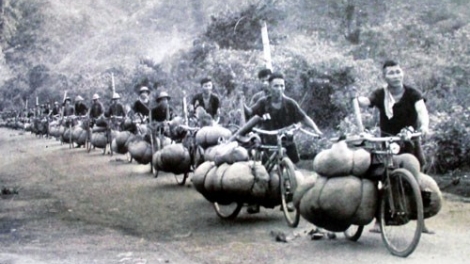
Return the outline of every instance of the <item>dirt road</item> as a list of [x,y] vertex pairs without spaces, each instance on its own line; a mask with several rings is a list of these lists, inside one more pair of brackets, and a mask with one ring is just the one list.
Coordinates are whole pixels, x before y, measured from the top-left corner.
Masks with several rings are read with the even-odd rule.
[[[18,194],[0,195],[0,263],[217,263],[378,263],[449,263],[468,263],[470,256],[470,234],[468,230],[470,217],[470,204],[447,194],[443,208],[437,216],[426,221],[428,227],[436,231],[436,235],[423,235],[416,251],[406,259],[397,258],[389,254],[378,235],[366,232],[357,243],[346,241],[341,233],[336,239],[311,240],[307,234],[313,227],[302,219],[298,228],[292,229],[287,226],[279,209],[264,209],[257,215],[248,215],[243,211],[235,221],[222,221],[216,215],[211,205],[189,184],[183,187],[177,186],[172,174],[161,173],[157,180],[149,174],[149,166],[127,163],[123,155],[112,156],[102,155],[99,150],[88,153],[83,149],[71,149],[55,140],[37,138],[27,133],[21,136],[18,131],[0,128],[0,187],[18,191]],[[284,232],[290,240],[286,243],[275,242],[272,232]]]

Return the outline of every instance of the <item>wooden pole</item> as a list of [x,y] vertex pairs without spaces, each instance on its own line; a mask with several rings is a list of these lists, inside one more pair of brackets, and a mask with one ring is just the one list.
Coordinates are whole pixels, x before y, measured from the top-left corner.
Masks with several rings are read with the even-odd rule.
[[355,115],[356,123],[357,124],[360,131],[358,132],[364,132],[364,129],[362,121],[361,113],[359,105],[358,98],[356,97],[352,100],[354,115]]
[[240,100],[239,104],[240,112],[240,126],[244,126],[246,122],[245,111],[244,107],[245,99],[244,95],[240,95]]
[[263,51],[265,63],[266,68],[271,70],[273,69],[272,64],[271,54],[270,49],[269,39],[268,34],[267,25],[265,21],[262,21],[261,24],[261,34],[263,46]]
[[183,91],[183,116],[185,125],[187,126],[189,125],[187,104],[186,97],[186,91]]
[[115,86],[114,75],[115,74],[111,73],[112,88],[112,93],[113,97],[115,93]]

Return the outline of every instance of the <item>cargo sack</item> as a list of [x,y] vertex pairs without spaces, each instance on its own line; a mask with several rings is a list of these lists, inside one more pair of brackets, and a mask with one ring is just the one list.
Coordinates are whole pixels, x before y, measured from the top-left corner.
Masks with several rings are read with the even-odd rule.
[[97,148],[105,148],[108,140],[105,132],[95,132],[97,133],[92,133],[91,137],[91,141],[90,141],[93,146]]
[[135,137],[130,141],[128,145],[128,149],[130,156],[134,159],[140,164],[147,164],[151,162],[152,160],[152,151],[150,143],[147,142],[143,140],[143,138],[139,136],[140,137]]
[[153,163],[156,169],[168,172],[171,172],[175,174],[180,174],[185,173],[190,171],[191,161],[190,155],[188,149],[184,147],[181,143],[177,143],[179,144],[174,144],[168,145],[164,147],[160,150],[153,154]]
[[106,127],[102,127],[98,126],[94,125],[96,126],[93,126],[92,131],[94,133],[104,132],[108,129]]
[[363,176],[368,170],[371,163],[371,158],[370,153],[363,149],[357,149],[353,150],[349,148],[344,140],[333,144],[331,148],[322,151],[315,156],[313,163],[313,170],[321,175],[325,177],[335,177],[349,175],[353,175],[359,177]]
[[[298,192],[304,192],[303,197],[299,194],[295,195],[300,213],[305,219],[319,227],[335,232],[344,232],[351,224],[360,225],[367,225],[374,219],[377,206],[378,196],[378,192],[376,187],[372,181],[352,176],[347,176],[330,178],[319,176],[311,189],[305,191],[304,187],[299,187]],[[313,185],[311,181],[305,181],[305,184]]]
[[114,138],[113,138],[111,146],[112,146],[113,151],[120,154],[124,154],[128,152],[128,144],[130,139],[134,136],[131,132],[127,131],[120,131],[122,132],[118,132]]
[[196,189],[206,197],[209,201],[224,204],[232,202],[262,202],[265,198],[269,188],[269,176],[265,168],[261,163],[252,161],[244,162],[238,162],[231,164],[224,163],[219,166],[215,166],[215,163],[211,161],[206,161],[196,168],[192,181]]
[[214,161],[217,167],[223,163],[233,164],[233,163],[241,161],[248,161],[249,157],[248,152],[244,147],[239,146],[237,142],[233,141],[234,142],[226,142],[207,148],[204,155],[204,159],[207,160]]
[[85,145],[85,142],[86,144],[88,138],[88,134],[86,130],[82,129],[80,129],[78,133],[79,134],[77,139],[73,141],[75,141],[78,145]]
[[196,144],[201,146],[201,147],[205,148],[216,145],[219,143],[220,139],[229,139],[232,134],[230,130],[226,128],[219,126],[205,126],[207,127],[202,127],[196,134],[195,138]]

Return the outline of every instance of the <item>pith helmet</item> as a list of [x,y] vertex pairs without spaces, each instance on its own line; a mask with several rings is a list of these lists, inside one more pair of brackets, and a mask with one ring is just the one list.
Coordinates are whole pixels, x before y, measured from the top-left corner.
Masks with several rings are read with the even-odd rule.
[[171,98],[168,93],[163,91],[164,92],[160,92],[159,96],[158,94],[157,100],[159,100],[163,98],[167,98],[169,99]]
[[92,98],[92,100],[95,100],[100,98],[100,96],[99,95],[95,93]]
[[82,101],[85,99],[79,95],[77,97],[76,95],[75,101]]
[[119,94],[118,93],[114,93],[112,97],[112,99],[120,99],[121,98]]
[[150,93],[150,90],[145,86],[144,86],[140,88],[139,93],[141,93],[145,92]]

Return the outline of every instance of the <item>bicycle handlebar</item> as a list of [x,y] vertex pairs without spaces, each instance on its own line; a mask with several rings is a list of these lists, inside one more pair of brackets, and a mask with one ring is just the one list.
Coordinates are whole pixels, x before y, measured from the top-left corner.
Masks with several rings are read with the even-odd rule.
[[288,127],[279,129],[277,130],[266,130],[257,128],[253,128],[252,130],[257,133],[267,135],[275,135],[286,134],[292,132],[296,131],[294,130],[299,130],[304,133],[310,136],[315,137],[320,137],[318,134],[314,133],[311,132],[300,127],[300,125],[293,125]]
[[[414,138],[420,137],[422,136],[422,132],[403,131],[394,136],[380,137],[376,137],[372,135],[368,134],[363,134],[351,137],[345,139],[347,143],[348,142],[366,141],[374,143],[391,142],[395,142],[408,141]],[[330,140],[334,141],[338,141],[340,139],[338,138],[333,138]]]

